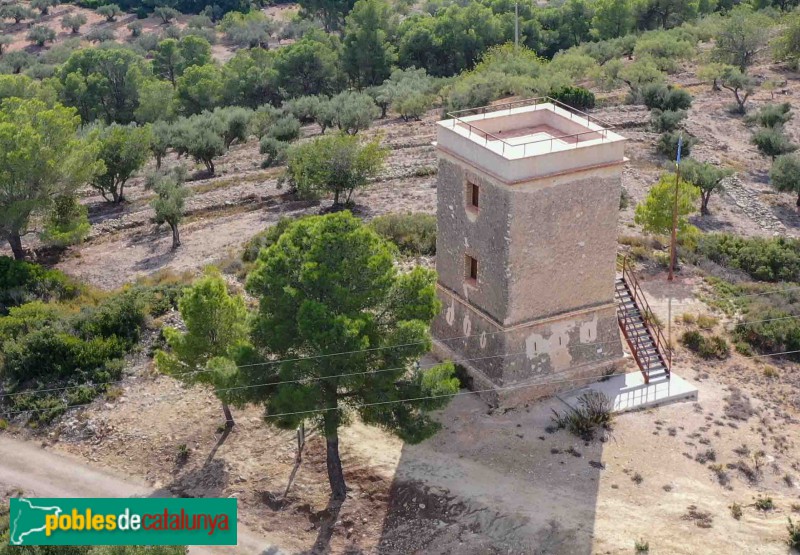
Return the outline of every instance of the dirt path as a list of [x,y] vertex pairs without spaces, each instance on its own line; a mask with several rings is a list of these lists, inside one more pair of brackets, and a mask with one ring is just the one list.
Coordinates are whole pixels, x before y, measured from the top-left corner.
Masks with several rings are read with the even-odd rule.
[[[100,497],[169,496],[169,494],[148,487],[140,483],[89,467],[82,462],[71,457],[53,453],[34,446],[30,443],[0,436],[0,490],[20,489],[29,495],[41,497]],[[235,548],[224,548],[217,546],[213,548],[195,547],[189,550],[192,555],[210,555],[214,553],[257,554],[267,552],[277,555],[281,552],[266,540],[245,529],[239,522],[238,529],[239,546]]]

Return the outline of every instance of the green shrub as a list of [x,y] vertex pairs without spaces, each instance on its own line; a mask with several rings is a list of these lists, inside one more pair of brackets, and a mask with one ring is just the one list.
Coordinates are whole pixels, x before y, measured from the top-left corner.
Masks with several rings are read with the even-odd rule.
[[619,204],[619,210],[626,210],[630,206],[630,202],[631,198],[627,190],[623,187],[621,190]]
[[590,391],[578,397],[578,408],[571,408],[562,415],[554,410],[552,419],[555,426],[560,429],[566,429],[571,433],[588,441],[593,439],[598,428],[610,429],[613,422],[613,402],[609,397],[602,393],[594,391]]
[[654,131],[661,133],[670,132],[678,128],[682,121],[686,118],[687,112],[684,110],[671,111],[673,110],[662,111],[657,109],[652,111],[651,116],[651,124],[653,127]]
[[370,225],[379,235],[392,242],[405,254],[414,256],[425,255],[434,255],[436,251],[436,216],[420,213],[408,213],[406,214],[390,214],[375,218]]
[[271,136],[264,136],[260,142],[260,153],[267,156],[262,163],[262,167],[267,168],[276,166],[285,163],[287,158],[289,143],[277,139]]
[[438,168],[434,166],[420,166],[415,168],[413,172],[414,176],[419,177],[425,177],[435,175],[438,173]]
[[706,314],[702,314],[697,317],[697,326],[704,330],[709,330],[716,326],[718,322],[718,319],[712,316]]
[[681,342],[685,347],[694,352],[698,352],[704,340],[703,335],[698,331],[695,330],[685,331],[681,338]]
[[582,87],[574,86],[565,86],[550,92],[550,97],[567,105],[576,109],[581,110],[593,109],[595,106],[595,95],[590,91]]
[[781,126],[789,121],[792,117],[790,103],[784,103],[780,104],[767,104],[762,107],[755,113],[745,118],[748,123],[752,123],[769,128]]
[[56,270],[47,269],[40,265],[23,261],[18,261],[6,256],[0,256],[0,314],[6,314],[10,308],[37,299],[45,301],[54,300],[65,300],[77,297],[81,291],[80,287],[64,274]]
[[686,90],[659,83],[653,83],[647,85],[642,88],[642,96],[644,104],[651,110],[656,109],[663,111],[670,111],[687,110],[691,105],[692,97]]
[[771,497],[767,496],[761,497],[763,496],[759,495],[754,503],[755,508],[764,512],[769,511],[775,509],[774,503]]
[[695,323],[697,319],[695,315],[691,313],[683,313],[681,317],[682,320],[684,324],[690,325]]
[[11,308],[8,315],[0,318],[0,343],[6,340],[13,339],[40,329],[47,327],[57,326],[64,318],[66,311],[62,306],[51,303],[47,304],[40,301],[35,301]]
[[0,368],[0,377],[22,384],[38,379],[50,379],[90,377],[94,370],[103,367],[106,361],[123,356],[126,349],[123,341],[115,337],[106,338],[101,337],[85,340],[68,333],[58,332],[48,329],[42,329],[15,340],[7,341],[4,345],[4,355],[3,364]]
[[664,155],[671,160],[675,160],[677,155],[677,150],[680,137],[682,136],[682,146],[681,153],[682,157],[689,157],[692,147],[696,144],[697,140],[693,137],[685,133],[681,134],[675,131],[671,131],[661,135],[656,145],[657,152]]
[[31,302],[11,309],[8,316],[0,317],[0,339],[3,355],[0,359],[0,384],[4,390],[15,394],[0,399],[0,415],[6,409],[13,416],[20,411],[29,411],[28,423],[33,426],[45,424],[62,414],[68,407],[86,404],[104,391],[107,383],[120,378],[124,369],[123,357],[136,343],[149,315],[165,312],[175,305],[183,283],[178,279],[163,274],[127,287],[120,292],[107,296],[97,305],[84,305],[77,314],[78,307],[70,304]]
[[696,330],[685,331],[680,340],[685,347],[702,358],[707,360],[714,359],[725,360],[730,354],[730,349],[725,339],[719,336],[715,335],[707,337]]
[[101,391],[96,387],[86,385],[82,385],[77,387],[67,390],[66,397],[66,402],[68,406],[81,406],[90,403]]
[[40,425],[47,424],[62,415],[68,407],[64,401],[53,395],[40,396],[33,392],[14,396],[10,405],[10,409],[16,413],[23,411],[30,411],[28,423],[31,427],[37,427]]
[[[790,352],[800,350],[800,322],[789,313],[785,311],[772,308],[762,308],[748,313],[748,321],[737,324],[733,335],[739,341],[747,344],[754,350],[761,353],[769,353]],[[787,357],[796,360],[800,359],[796,354],[792,354]]]
[[130,296],[137,301],[145,313],[153,317],[158,317],[177,307],[177,301],[183,289],[187,284],[184,280],[176,282],[167,282],[150,285],[138,284],[131,286],[126,290],[125,294]]
[[743,341],[737,341],[734,343],[734,347],[737,352],[738,353],[745,356],[752,356],[754,352],[751,346],[747,342]]
[[88,209],[72,196],[60,196],[54,200],[54,208],[51,214],[47,219],[41,237],[42,241],[50,245],[61,247],[80,243],[88,236],[91,227],[87,217]]
[[138,341],[141,329],[144,325],[146,320],[146,314],[143,301],[140,294],[136,291],[125,292],[111,297],[96,307],[84,308],[75,320],[74,325],[77,332],[85,339],[115,337],[123,341],[129,347]]
[[792,549],[800,549],[800,525],[795,524],[790,517],[787,517],[788,521],[787,527],[789,535],[788,542],[787,542]]
[[697,246],[696,252],[720,265],[744,271],[754,279],[766,281],[800,281],[800,240],[783,237],[764,238],[754,237],[747,238],[726,234],[707,234],[700,237]]

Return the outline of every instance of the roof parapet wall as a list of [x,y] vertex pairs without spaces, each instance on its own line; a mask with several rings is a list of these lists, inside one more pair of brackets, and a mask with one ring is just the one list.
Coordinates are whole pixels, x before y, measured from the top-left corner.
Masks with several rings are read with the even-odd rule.
[[552,99],[545,97],[449,113],[450,118],[437,123],[437,150],[455,157],[509,184],[596,167],[614,165],[624,162],[624,138],[596,119]]

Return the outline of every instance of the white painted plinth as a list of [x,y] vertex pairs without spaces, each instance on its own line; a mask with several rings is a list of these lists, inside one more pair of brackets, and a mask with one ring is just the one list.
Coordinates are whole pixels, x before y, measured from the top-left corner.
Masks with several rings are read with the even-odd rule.
[[670,380],[660,376],[651,378],[650,383],[645,385],[642,373],[637,371],[625,374],[614,375],[604,382],[597,382],[581,388],[559,395],[560,399],[573,408],[577,407],[578,397],[587,391],[592,390],[603,393],[613,400],[614,406],[614,412],[623,412],[651,407],[680,401],[697,400],[698,396],[698,390],[684,379],[672,372]]

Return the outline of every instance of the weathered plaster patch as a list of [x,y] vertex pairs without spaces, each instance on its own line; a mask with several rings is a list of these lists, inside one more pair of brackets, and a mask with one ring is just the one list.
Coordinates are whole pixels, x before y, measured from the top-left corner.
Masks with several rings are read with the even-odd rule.
[[453,326],[455,319],[455,304],[452,300],[446,312],[446,321],[449,326]]
[[582,343],[597,342],[597,333],[598,317],[596,313],[595,313],[590,321],[585,322],[581,323],[580,328],[580,342]]

